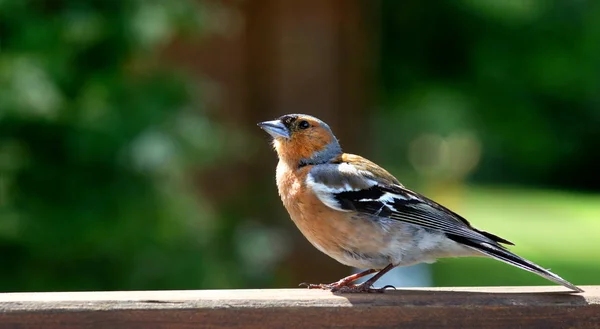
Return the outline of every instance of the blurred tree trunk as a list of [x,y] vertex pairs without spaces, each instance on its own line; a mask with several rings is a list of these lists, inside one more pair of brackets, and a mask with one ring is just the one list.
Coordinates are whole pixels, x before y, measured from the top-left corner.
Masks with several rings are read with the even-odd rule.
[[209,110],[213,118],[229,129],[252,135],[257,145],[254,153],[248,152],[214,169],[197,174],[199,185],[211,198],[217,209],[237,209],[238,221],[251,219],[267,225],[283,227],[293,237],[292,250],[287,260],[280,264],[277,286],[293,286],[301,281],[316,282],[333,281],[349,273],[350,269],[321,254],[306,241],[296,229],[283,208],[277,195],[274,179],[276,159],[263,132],[256,128],[256,123],[288,113],[304,113],[317,116],[330,124],[346,150],[353,153],[369,154],[370,139],[368,113],[373,103],[375,57],[373,53],[377,22],[375,18],[376,1],[344,0],[319,0],[289,1],[271,0],[239,1],[214,0],[205,2],[220,15],[215,18],[216,32],[195,46],[188,42],[172,45],[168,51],[168,57],[177,61],[196,73],[213,81],[203,93],[209,100]]

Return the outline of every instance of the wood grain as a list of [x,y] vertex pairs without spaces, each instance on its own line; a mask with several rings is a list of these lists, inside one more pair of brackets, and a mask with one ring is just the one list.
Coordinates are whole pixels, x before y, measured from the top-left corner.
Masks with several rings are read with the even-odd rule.
[[40,293],[10,293],[0,294],[0,328],[250,328],[312,328],[333,327],[374,328],[424,328],[437,327],[476,328],[600,328],[600,286],[584,286],[585,294],[571,294],[558,287],[544,287],[443,288],[388,291],[384,294],[348,294],[336,295],[326,291],[299,289],[245,290],[159,291],[79,292]]

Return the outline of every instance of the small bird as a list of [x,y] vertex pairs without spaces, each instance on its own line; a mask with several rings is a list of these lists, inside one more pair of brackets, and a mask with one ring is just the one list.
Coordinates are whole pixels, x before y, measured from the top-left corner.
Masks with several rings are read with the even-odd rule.
[[[343,264],[366,270],[329,284],[305,284],[308,288],[329,290],[333,292],[383,292],[388,286],[374,289],[373,284],[386,273],[397,266],[405,266],[423,262],[430,263],[445,257],[487,256],[534,273],[577,292],[584,291],[555,274],[509,251],[503,244],[515,245],[509,241],[490,233],[474,228],[465,218],[424,196],[406,188],[392,175],[376,164],[360,156],[343,152],[337,139],[326,123],[312,116],[301,114],[288,114],[275,120],[258,123],[260,127],[273,137],[273,145],[279,159],[276,172],[276,179],[279,195],[293,222],[314,247]],[[362,284],[353,284],[358,278],[377,273]]]

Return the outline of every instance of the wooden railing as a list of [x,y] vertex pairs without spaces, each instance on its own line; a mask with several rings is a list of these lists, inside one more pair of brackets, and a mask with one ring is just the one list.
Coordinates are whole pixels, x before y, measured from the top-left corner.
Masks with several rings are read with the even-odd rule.
[[300,289],[246,290],[82,292],[34,293],[0,293],[0,328],[216,328],[317,328],[321,327],[404,328],[450,327],[455,328],[600,328],[600,286],[584,286],[585,293],[571,294],[558,287],[544,287],[445,288],[427,289],[405,289],[378,294],[348,294],[336,295],[327,291]]

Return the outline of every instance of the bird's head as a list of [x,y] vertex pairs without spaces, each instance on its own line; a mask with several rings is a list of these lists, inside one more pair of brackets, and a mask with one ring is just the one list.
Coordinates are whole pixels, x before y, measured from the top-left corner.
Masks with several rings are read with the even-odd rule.
[[289,163],[299,166],[314,164],[325,163],[342,153],[341,148],[337,139],[327,124],[319,119],[312,116],[301,114],[287,114],[275,120],[258,123],[258,126],[270,134],[273,138],[273,145],[280,159]]

